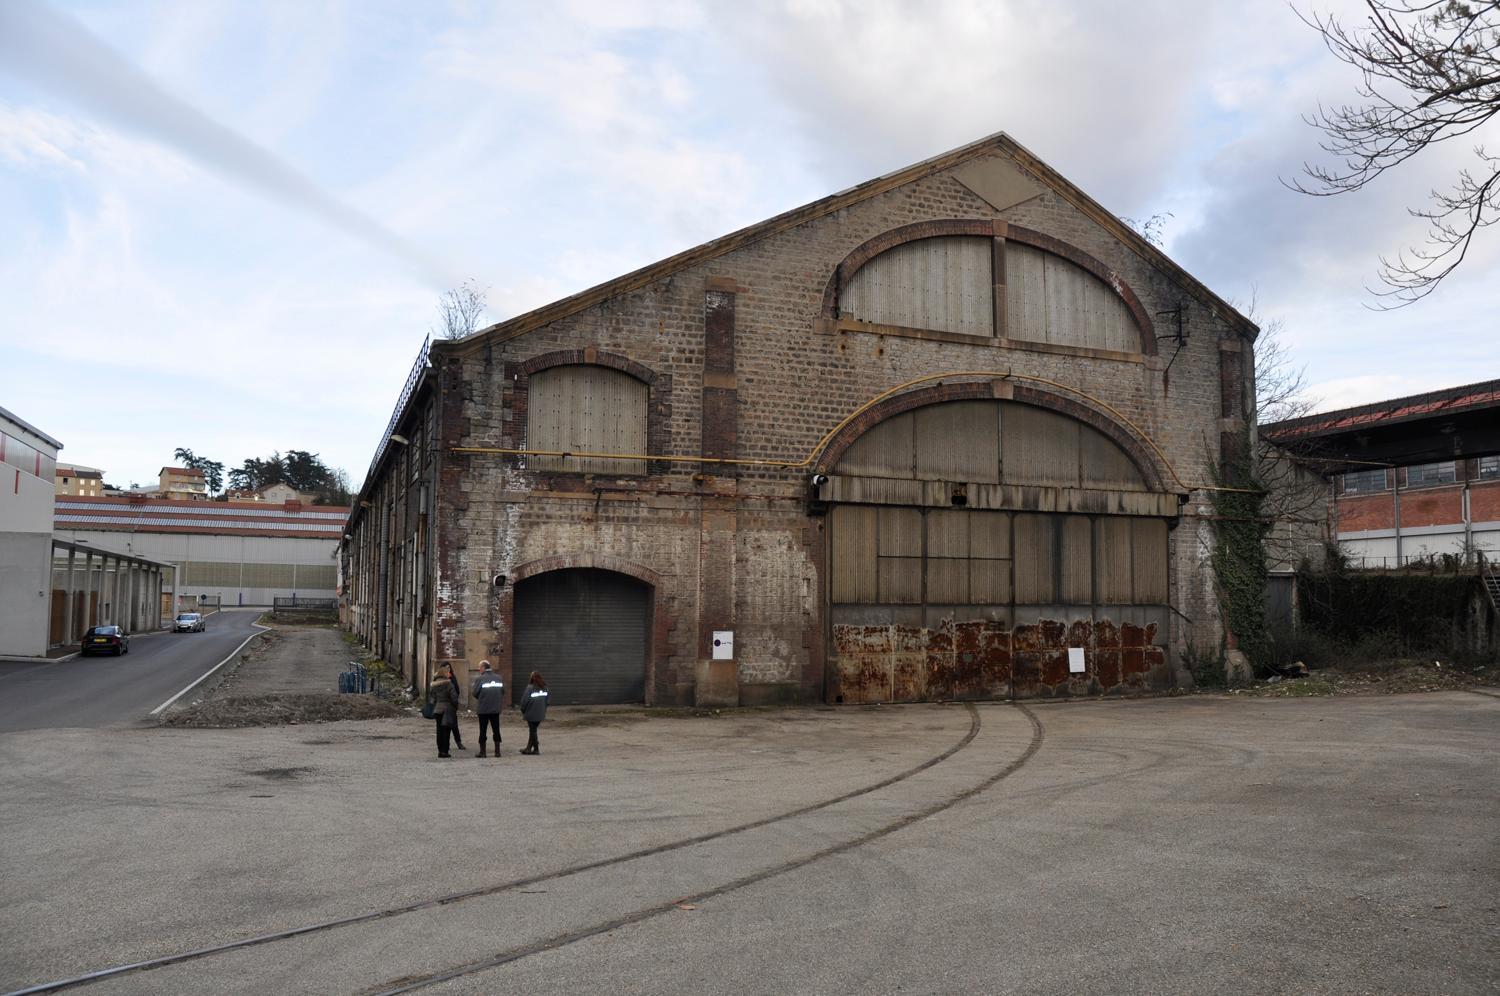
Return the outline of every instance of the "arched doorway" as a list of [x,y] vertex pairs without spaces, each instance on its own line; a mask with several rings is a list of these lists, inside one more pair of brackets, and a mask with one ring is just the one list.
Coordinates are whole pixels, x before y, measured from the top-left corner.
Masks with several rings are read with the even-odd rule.
[[652,587],[624,574],[592,568],[571,568],[545,572],[518,581],[515,591],[512,667],[514,689],[522,689],[530,672],[537,669],[547,678],[554,705],[639,703],[645,700],[646,665],[651,627]]
[[1164,668],[1170,608],[1169,531],[1178,501],[1110,435],[1062,412],[1013,400],[975,398],[942,401],[895,412],[852,441],[833,459],[819,494],[829,503],[827,576],[829,697],[842,702],[912,701],[1122,692],[1145,686],[1152,671]]

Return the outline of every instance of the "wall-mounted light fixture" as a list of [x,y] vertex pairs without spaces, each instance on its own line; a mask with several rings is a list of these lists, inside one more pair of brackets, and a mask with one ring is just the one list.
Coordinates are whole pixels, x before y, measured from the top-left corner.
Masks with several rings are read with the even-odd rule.
[[390,441],[403,445],[409,445],[409,440],[400,434],[392,433],[388,437]]

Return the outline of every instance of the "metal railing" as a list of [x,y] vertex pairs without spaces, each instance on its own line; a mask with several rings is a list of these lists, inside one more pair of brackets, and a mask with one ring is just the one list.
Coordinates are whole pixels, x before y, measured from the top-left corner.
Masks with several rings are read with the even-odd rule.
[[387,447],[391,436],[404,413],[405,407],[427,364],[431,346],[430,334],[424,341],[394,408],[393,412],[374,454],[361,489],[368,484]]
[[273,597],[273,609],[278,612],[290,610],[305,612],[336,612],[338,604],[337,598],[309,598],[295,595],[291,597]]

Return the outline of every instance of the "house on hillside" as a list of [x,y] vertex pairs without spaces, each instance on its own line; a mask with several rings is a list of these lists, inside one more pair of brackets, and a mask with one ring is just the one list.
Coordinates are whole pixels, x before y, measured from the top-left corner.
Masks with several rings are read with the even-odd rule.
[[341,566],[347,625],[419,683],[441,662],[469,671],[488,658],[517,686],[532,668],[547,674],[556,702],[728,703],[909,701],[1115,693],[1179,683],[1184,647],[1219,647],[1226,629],[1210,569],[1212,464],[1248,452],[1254,325],[1090,197],[1003,133],[831,195],[459,340],[431,343],[417,360],[344,529]]
[[153,496],[166,499],[191,499],[202,500],[208,497],[204,471],[194,468],[164,467],[159,470],[159,487]]

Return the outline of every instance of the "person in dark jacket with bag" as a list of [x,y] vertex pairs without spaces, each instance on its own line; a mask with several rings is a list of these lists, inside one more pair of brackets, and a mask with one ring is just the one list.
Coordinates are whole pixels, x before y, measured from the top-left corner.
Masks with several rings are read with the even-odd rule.
[[516,702],[517,707],[528,724],[528,742],[525,748],[520,751],[521,754],[538,755],[539,751],[537,734],[539,725],[545,718],[548,701],[547,684],[539,672],[533,671],[530,675],[528,685]]
[[448,665],[448,675],[453,691],[453,700],[452,721],[449,725],[454,745],[460,750],[467,750],[462,742],[461,733],[458,721],[458,714],[462,705],[462,692],[461,687],[450,665]]
[[430,706],[435,723],[436,741],[439,758],[450,758],[449,747],[450,734],[456,726],[458,702],[451,666],[443,664],[427,689],[426,702]]
[[478,758],[486,758],[486,735],[488,730],[492,730],[494,737],[494,757],[499,758],[501,738],[499,726],[500,713],[503,707],[504,683],[487,659],[481,662],[481,672],[475,677],[471,690],[471,695],[479,722],[479,747]]

